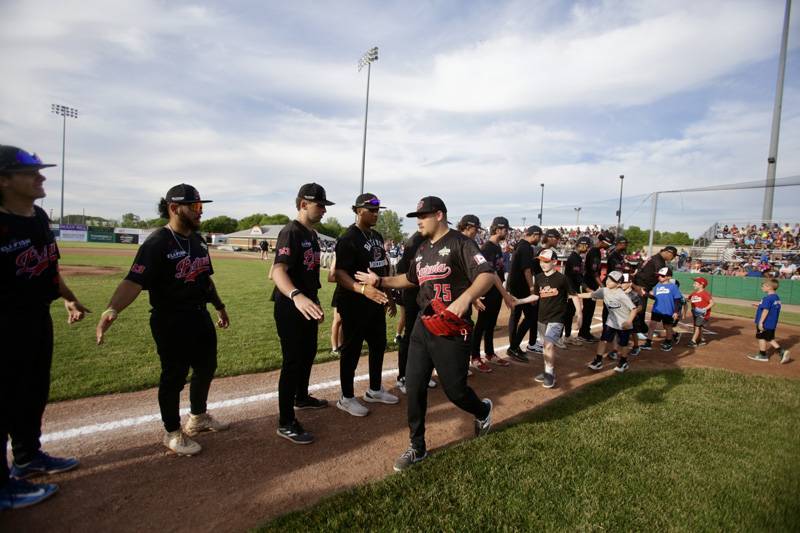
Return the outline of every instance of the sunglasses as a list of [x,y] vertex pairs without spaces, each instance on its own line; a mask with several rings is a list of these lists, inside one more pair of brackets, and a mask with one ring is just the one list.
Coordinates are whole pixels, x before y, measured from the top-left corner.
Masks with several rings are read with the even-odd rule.
[[372,206],[379,207],[380,205],[380,200],[377,198],[373,198],[362,202],[362,206]]
[[42,165],[42,160],[35,154],[30,154],[24,151],[19,150],[16,155],[17,162],[23,165]]

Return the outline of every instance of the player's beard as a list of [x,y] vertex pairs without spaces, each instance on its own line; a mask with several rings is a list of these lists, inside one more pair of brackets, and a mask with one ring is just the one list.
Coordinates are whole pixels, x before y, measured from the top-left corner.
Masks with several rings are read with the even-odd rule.
[[190,217],[182,212],[178,212],[179,219],[182,225],[188,228],[193,231],[197,231],[200,225],[199,220],[192,217]]

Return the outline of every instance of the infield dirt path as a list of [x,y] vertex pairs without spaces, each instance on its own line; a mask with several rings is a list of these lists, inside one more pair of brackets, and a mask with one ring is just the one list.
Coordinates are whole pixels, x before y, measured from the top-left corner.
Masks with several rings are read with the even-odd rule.
[[[55,454],[76,455],[83,461],[79,470],[51,477],[61,488],[60,494],[39,506],[0,514],[0,531],[240,531],[288,511],[312,505],[326,495],[391,475],[393,461],[408,445],[404,396],[397,406],[370,405],[371,415],[357,419],[335,408],[300,412],[297,417],[317,436],[315,444],[299,447],[275,436],[277,405],[273,392],[277,390],[277,372],[218,379],[212,386],[210,402],[224,402],[212,412],[233,424],[228,432],[198,436],[205,450],[197,457],[183,458],[167,453],[160,443],[162,431],[157,415],[156,390],[54,403],[46,409],[44,449]],[[585,366],[593,356],[593,345],[559,351],[557,366],[558,387],[548,391],[532,380],[543,367],[538,356],[530,364],[514,363],[508,368],[495,367],[492,374],[476,374],[469,381],[479,395],[494,399],[494,424],[503,424],[551,400],[599,379],[624,379],[609,368],[593,374]],[[702,367],[723,368],[738,372],[800,379],[800,363],[752,362],[744,356],[755,348],[751,321],[744,319],[721,317],[714,320],[709,345],[693,352],[685,347],[686,338],[671,352],[649,351],[633,361],[631,370]],[[427,439],[432,451],[472,437],[473,419],[448,402],[440,388],[430,391]],[[338,361],[314,366],[311,382],[328,386],[313,393],[334,403],[338,396]],[[785,347],[800,349],[800,327],[781,326],[779,338]],[[384,369],[396,369],[396,353],[387,354]],[[385,373],[384,385],[394,386],[394,372]],[[366,374],[366,358],[362,358],[357,375]],[[356,384],[356,393],[364,393],[366,381]],[[505,345],[504,339],[498,338],[497,347]]]

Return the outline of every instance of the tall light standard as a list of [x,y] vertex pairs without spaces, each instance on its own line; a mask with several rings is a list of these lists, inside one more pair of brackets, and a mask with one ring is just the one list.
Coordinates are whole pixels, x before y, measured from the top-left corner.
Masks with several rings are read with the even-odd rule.
[[574,210],[576,213],[576,226],[579,226],[580,213],[582,208],[580,207],[575,207]]
[[616,234],[618,237],[621,233],[621,217],[622,199],[623,187],[624,175],[619,175],[620,183],[620,187],[619,206],[617,212],[616,212],[618,220]]
[[539,225],[541,226],[543,225],[542,221],[543,215],[543,201],[544,183],[540,183],[541,190],[540,211],[538,215]]
[[523,224],[523,229],[525,229],[527,228],[526,223],[527,217],[523,216],[522,219]]
[[51,109],[52,113],[62,116],[63,120],[62,127],[62,143],[61,188],[61,212],[59,221],[60,225],[64,223],[64,187],[65,165],[65,144],[66,118],[68,117],[78,119],[78,109],[56,104],[52,104]]
[[363,194],[364,190],[365,153],[366,146],[369,94],[371,67],[371,63],[378,60],[378,47],[373,47],[364,54],[360,59],[358,63],[358,72],[366,65],[368,69],[367,82],[364,125],[362,149],[361,181],[360,188],[360,194]]

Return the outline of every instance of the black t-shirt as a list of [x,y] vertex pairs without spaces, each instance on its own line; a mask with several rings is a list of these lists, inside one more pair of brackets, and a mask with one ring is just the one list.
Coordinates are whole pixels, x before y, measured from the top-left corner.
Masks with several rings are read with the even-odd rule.
[[[384,242],[380,233],[371,229],[364,232],[353,223],[338,240],[336,244],[336,269],[345,271],[354,279],[357,271],[365,272],[369,269],[379,276],[385,276],[389,273],[387,256],[384,247]],[[362,295],[337,285],[336,290],[338,307],[349,305],[371,305],[380,307],[380,305]]]
[[568,295],[575,293],[569,288],[569,283],[565,275],[555,270],[549,277],[543,273],[535,276],[534,293],[539,296],[538,322],[546,323],[555,322],[562,323],[566,308]]
[[[496,244],[490,240],[487,240],[481,248],[481,252],[487,261],[500,278],[501,280],[505,280],[505,268],[503,260],[503,253],[499,244]],[[500,293],[494,285],[493,285],[489,291],[491,293]]]
[[607,272],[617,271],[625,273],[630,272],[629,266],[625,260],[624,255],[615,249],[608,254],[606,259],[607,267]]
[[595,278],[599,276],[601,271],[602,257],[600,249],[596,247],[592,247],[587,252],[584,265],[584,284],[589,288],[594,290],[600,287]]
[[[418,249],[413,262],[406,276],[410,282],[420,287],[417,303],[423,311],[434,298],[446,304],[452,303],[468,288],[480,273],[493,273],[492,268],[481,253],[475,241],[452,229],[435,243],[425,240]],[[470,306],[464,316],[471,314]]]
[[[293,220],[280,230],[276,244],[276,251],[275,264],[287,264],[287,273],[294,286],[302,292],[305,296],[318,303],[318,291],[321,286],[320,279],[320,246],[316,232],[305,227],[298,220]],[[276,287],[273,292],[273,299],[286,297]]]
[[[404,244],[402,256],[396,266],[396,271],[398,275],[407,273],[419,247],[425,240],[419,232],[415,232]],[[413,287],[402,290],[403,301],[416,300],[418,295],[419,289],[418,285]]]
[[173,232],[169,227],[162,227],[151,234],[140,247],[129,272],[125,279],[138,284],[145,290],[149,291],[150,304],[154,309],[173,310],[185,309],[205,305],[210,299],[212,267],[206,243],[197,232],[192,232],[188,238]]
[[46,214],[40,207],[34,205],[35,215],[31,217],[0,213],[0,306],[8,311],[11,305],[18,306],[26,306],[47,305],[59,297],[58,270],[59,251]]
[[524,274],[525,270],[534,268],[533,255],[533,249],[530,243],[523,239],[518,242],[512,255],[508,282],[509,292],[516,297],[525,297],[530,295],[530,289]]
[[657,271],[666,266],[666,262],[659,252],[648,259],[638,270],[634,278],[634,283],[638,286],[642,287],[648,291],[652,289],[658,282]]
[[580,290],[583,280],[583,260],[578,252],[572,251],[565,262],[563,271],[570,285],[571,290],[576,293],[580,292]]

